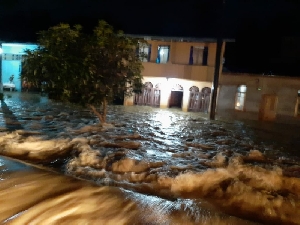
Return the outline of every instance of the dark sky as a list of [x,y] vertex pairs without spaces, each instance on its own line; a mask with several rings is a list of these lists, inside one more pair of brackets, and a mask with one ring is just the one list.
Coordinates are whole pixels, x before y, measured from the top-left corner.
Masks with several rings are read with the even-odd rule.
[[[103,19],[118,29],[122,29],[126,33],[170,36],[215,37],[221,32],[224,37],[235,38],[236,42],[227,46],[225,66],[234,71],[247,72],[263,72],[271,69],[281,74],[286,72],[281,68],[285,68],[287,61],[297,61],[297,53],[292,60],[287,60],[283,63],[282,54],[283,50],[282,41],[285,36],[300,37],[300,0],[226,0],[222,17],[220,12],[222,0],[151,0],[138,1],[96,0],[0,0],[0,40],[10,41],[31,42],[36,42],[36,33],[40,30],[46,29],[61,22],[73,24],[78,23],[82,25],[87,32],[92,30],[99,19]],[[279,68],[274,70],[274,66]],[[292,73],[296,73],[293,68]]]

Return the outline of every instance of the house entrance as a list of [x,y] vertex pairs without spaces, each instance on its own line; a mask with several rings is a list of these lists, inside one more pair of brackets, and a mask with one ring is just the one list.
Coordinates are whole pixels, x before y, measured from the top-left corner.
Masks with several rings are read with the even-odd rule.
[[142,87],[142,92],[139,94],[135,94],[134,100],[134,104],[137,105],[145,105],[149,106],[158,107],[160,106],[160,96],[161,92],[160,88],[160,84],[157,84],[154,88],[151,82],[146,82],[144,85],[143,89]]
[[177,84],[172,87],[171,92],[169,103],[169,108],[175,107],[176,108],[182,108],[183,92],[183,87],[181,85]]
[[264,94],[262,97],[262,99],[259,112],[259,119],[262,120],[268,121],[272,121],[276,119],[276,113],[278,98],[276,95],[270,94]]
[[188,107],[188,111],[197,112],[205,112],[207,113],[209,108],[211,93],[211,88],[207,87],[203,88],[200,92],[198,87],[194,86],[193,86],[188,90],[190,90],[189,103]]
[[174,107],[179,108],[183,107],[182,106],[183,92],[181,91],[172,91],[171,94],[169,105],[170,108]]

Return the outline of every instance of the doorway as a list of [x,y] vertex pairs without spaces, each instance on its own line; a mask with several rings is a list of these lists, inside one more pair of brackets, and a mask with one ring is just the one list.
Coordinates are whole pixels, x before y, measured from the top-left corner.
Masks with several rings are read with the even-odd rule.
[[169,108],[182,108],[183,92],[181,91],[171,91],[171,94],[169,104]]
[[190,91],[189,102],[188,107],[188,111],[198,112],[202,112],[207,113],[209,108],[211,95],[211,88],[207,87],[204,87],[200,92],[198,87],[194,86],[193,86],[189,89]]
[[277,95],[269,94],[264,94],[262,97],[262,99],[259,112],[259,120],[270,121],[272,121],[276,119],[276,114],[278,99]]

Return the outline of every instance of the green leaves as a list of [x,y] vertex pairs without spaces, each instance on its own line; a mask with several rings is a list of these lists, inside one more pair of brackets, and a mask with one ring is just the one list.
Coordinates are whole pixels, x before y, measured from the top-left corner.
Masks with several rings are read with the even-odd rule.
[[34,51],[27,50],[25,59],[23,65],[22,78],[26,78],[29,82],[34,82],[40,85],[42,81],[47,81],[47,89],[49,93],[55,92],[55,96],[65,100],[85,104],[94,104],[101,103],[112,100],[116,96],[130,95],[134,91],[139,91],[142,85],[142,77],[141,73],[142,65],[140,58],[136,50],[138,46],[138,40],[126,37],[122,31],[115,31],[111,25],[104,21],[99,21],[92,35],[87,35],[82,33],[82,28],[79,24],[72,27],[67,24],[61,24],[49,28],[48,30],[39,32],[39,36],[38,40],[40,47]]

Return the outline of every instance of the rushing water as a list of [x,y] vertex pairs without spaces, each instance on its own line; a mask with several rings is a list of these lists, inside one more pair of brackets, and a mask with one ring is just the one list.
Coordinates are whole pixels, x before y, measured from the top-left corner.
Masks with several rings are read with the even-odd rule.
[[[108,124],[98,125],[98,119],[87,110],[67,104],[55,103],[37,95],[23,94],[13,95],[1,104],[3,118],[0,139],[0,154],[28,161],[56,170],[59,174],[32,169],[14,171],[10,169],[2,173],[0,182],[1,208],[6,207],[0,214],[2,222],[6,224],[56,224],[70,224],[72,220],[77,224],[249,224],[253,223],[278,224],[300,224],[300,169],[297,148],[290,140],[298,140],[296,134],[288,135],[278,129],[267,130],[263,127],[239,121],[208,121],[199,113],[185,113],[175,109],[166,110],[147,107],[109,106]],[[20,195],[25,199],[20,201]]]

